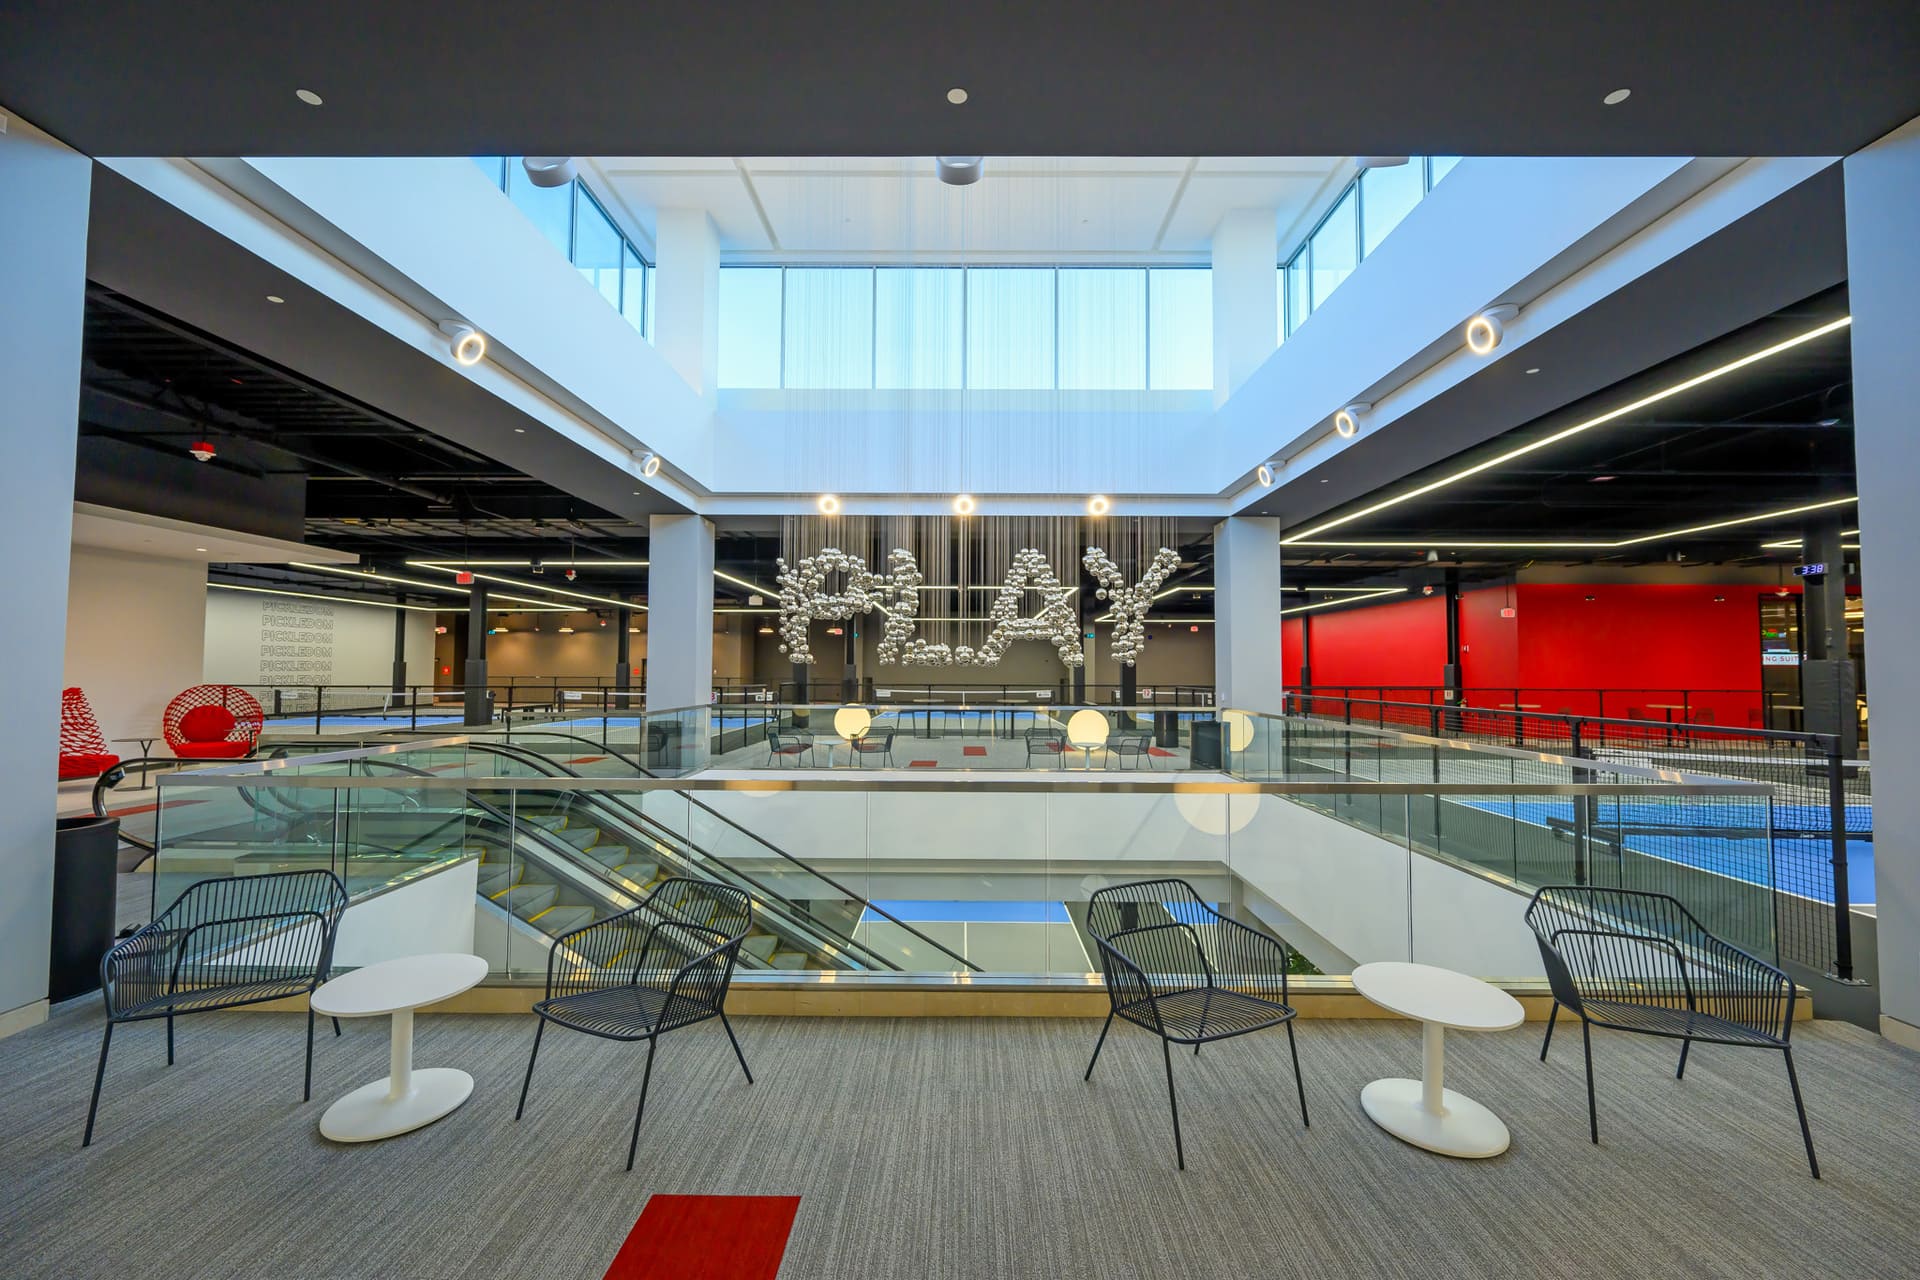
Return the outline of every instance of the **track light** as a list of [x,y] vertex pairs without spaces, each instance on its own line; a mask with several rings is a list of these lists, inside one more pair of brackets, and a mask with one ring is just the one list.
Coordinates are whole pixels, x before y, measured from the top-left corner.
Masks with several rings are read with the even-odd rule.
[[822,494],[817,501],[817,508],[822,514],[831,516],[839,513],[841,506],[841,500],[834,494]]
[[662,461],[657,454],[649,452],[643,455],[641,462],[641,473],[643,477],[650,478],[657,476],[662,466]]
[[964,516],[972,514],[976,507],[975,499],[971,495],[965,494],[960,494],[953,499],[952,508],[955,514]]
[[1519,308],[1511,304],[1498,304],[1489,307],[1469,321],[1465,329],[1465,341],[1469,350],[1478,355],[1488,355],[1499,346],[1504,337],[1505,325],[1518,314]]
[[577,177],[577,167],[572,156],[525,156],[522,161],[527,177],[536,187],[549,188],[564,187]]
[[1372,407],[1371,403],[1357,402],[1345,406],[1334,414],[1334,426],[1337,433],[1343,438],[1353,438],[1359,429],[1360,420]]
[[195,441],[188,449],[189,454],[198,461],[203,463],[211,460],[216,454],[215,446],[209,441]]
[[451,352],[456,362],[464,366],[471,366],[478,363],[486,355],[487,341],[484,335],[470,325],[455,319],[440,322],[438,327],[449,339]]
[[1410,156],[1362,156],[1356,158],[1356,168],[1362,171],[1378,168],[1400,167],[1410,162]]
[[1255,478],[1262,487],[1271,487],[1275,480],[1275,462],[1266,462],[1257,467],[1255,474]]
[[940,181],[948,185],[961,186],[971,185],[979,181],[983,170],[984,156],[935,156],[936,175]]
[[1089,515],[1098,517],[1107,514],[1111,508],[1111,501],[1106,495],[1093,495],[1088,500],[1086,509]]

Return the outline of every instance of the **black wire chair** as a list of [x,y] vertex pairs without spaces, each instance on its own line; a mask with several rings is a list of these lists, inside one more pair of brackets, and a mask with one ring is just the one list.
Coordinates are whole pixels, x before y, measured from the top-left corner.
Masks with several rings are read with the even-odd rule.
[[861,759],[861,767],[864,767],[864,757],[869,754],[882,756],[888,768],[894,766],[892,752],[896,729],[875,729],[851,741],[851,749],[856,758]]
[[1545,1061],[1560,1006],[1581,1017],[1591,1140],[1599,1143],[1590,1032],[1594,1026],[1683,1040],[1676,1076],[1681,1079],[1694,1041],[1782,1051],[1812,1177],[1820,1175],[1789,1042],[1797,990],[1784,971],[1711,934],[1678,900],[1660,893],[1580,886],[1546,886],[1537,891],[1524,916],[1536,935],[1554,999],[1540,1058]]
[[1089,1080],[1115,1016],[1155,1032],[1162,1040],[1178,1167],[1184,1170],[1184,1154],[1171,1061],[1171,1043],[1192,1044],[1197,1055],[1203,1043],[1236,1037],[1277,1025],[1286,1027],[1304,1128],[1310,1127],[1293,1026],[1296,1011],[1289,1004],[1288,975],[1294,952],[1284,942],[1218,914],[1184,879],[1160,879],[1107,887],[1089,896],[1088,927],[1099,946],[1111,1007],[1083,1079]]
[[1116,761],[1123,763],[1130,759],[1137,765],[1140,761],[1145,761],[1148,768],[1152,769],[1152,733],[1141,731],[1122,731],[1112,735],[1108,742],[1108,768],[1112,768]]
[[[117,1024],[165,1018],[167,1025],[167,1062],[175,1060],[174,1020],[179,1016],[223,1010],[312,992],[328,977],[338,922],[349,898],[341,880],[330,871],[317,869],[203,880],[188,886],[162,914],[110,948],[101,959],[101,983],[107,1019],[82,1144],[90,1145],[113,1031]],[[308,1007],[303,1102],[311,1098],[314,1011]]]
[[1054,768],[1064,768],[1066,745],[1064,731],[1058,728],[1032,728],[1024,731],[1027,757],[1027,767],[1031,767],[1033,757],[1038,755],[1052,760]]
[[648,1052],[626,1166],[632,1171],[657,1041],[665,1033],[718,1017],[750,1085],[753,1079],[723,1008],[741,943],[752,924],[751,900],[744,892],[723,884],[686,878],[662,880],[638,907],[558,936],[550,950],[546,997],[532,1008],[539,1020],[515,1119],[522,1117],[540,1044],[548,1021],[607,1040],[648,1042]]
[[811,764],[811,754],[814,748],[814,739],[811,733],[796,731],[781,731],[770,729],[765,737],[770,750],[766,764],[772,766],[777,758],[792,759],[797,766],[802,762],[797,758],[805,754]]

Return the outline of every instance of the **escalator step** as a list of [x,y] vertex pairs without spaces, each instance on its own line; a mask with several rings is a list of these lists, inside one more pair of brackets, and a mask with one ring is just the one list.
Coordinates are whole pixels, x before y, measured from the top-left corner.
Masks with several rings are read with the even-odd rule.
[[814,967],[804,953],[793,951],[780,951],[773,954],[770,959],[771,968],[782,970],[802,970]]
[[523,884],[515,886],[510,896],[512,913],[525,920],[543,911],[554,903],[558,895],[558,886],[554,884]]
[[649,862],[627,862],[612,868],[616,873],[634,884],[648,886],[659,876],[659,868],[657,864]]
[[553,907],[528,919],[549,935],[558,935],[591,921],[595,914],[592,907],[581,905],[566,905]]
[[606,866],[613,867],[626,863],[632,854],[627,846],[615,844],[593,845],[583,851]]
[[742,944],[742,951],[764,961],[769,959],[780,943],[776,936],[769,934],[758,934],[747,937]]
[[489,896],[507,887],[511,870],[506,864],[489,864],[483,863],[480,870],[477,887],[481,894]]

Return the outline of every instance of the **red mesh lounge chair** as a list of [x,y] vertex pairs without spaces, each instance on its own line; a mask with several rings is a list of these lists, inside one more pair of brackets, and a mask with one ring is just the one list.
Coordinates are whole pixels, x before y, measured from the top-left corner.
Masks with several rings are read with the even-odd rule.
[[228,685],[197,685],[183,692],[170,703],[163,714],[162,727],[167,744],[175,756],[184,759],[242,759],[254,753],[265,719],[259,702],[243,689]]
[[83,691],[76,686],[62,692],[58,779],[64,780],[96,777],[120,763],[120,757],[110,752],[96,718]]

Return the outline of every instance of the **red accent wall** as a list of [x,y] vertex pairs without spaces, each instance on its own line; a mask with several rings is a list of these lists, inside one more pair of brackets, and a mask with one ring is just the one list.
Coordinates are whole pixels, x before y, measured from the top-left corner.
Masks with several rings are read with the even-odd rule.
[[1437,591],[1432,597],[1417,597],[1359,609],[1315,612],[1313,624],[1311,654],[1312,672],[1316,686],[1368,684],[1428,687],[1439,684],[1445,659],[1445,598]]
[[1299,681],[1302,652],[1302,622],[1306,614],[1282,618],[1282,663],[1283,687],[1290,689],[1295,688]]
[[[1463,593],[1460,616],[1463,676],[1470,704],[1536,703],[1542,711],[1665,719],[1664,703],[1687,704],[1692,719],[1740,727],[1757,725],[1761,679],[1758,599],[1777,590],[1762,585],[1523,584],[1513,588],[1487,588]],[[1439,685],[1445,653],[1444,599],[1436,595],[1314,616],[1312,666],[1316,686],[1383,686],[1392,700],[1394,687]],[[1289,618],[1283,626],[1283,652],[1290,681],[1298,676],[1298,635]],[[1612,690],[1604,700],[1585,690]],[[1499,616],[1510,603],[1516,617]]]

